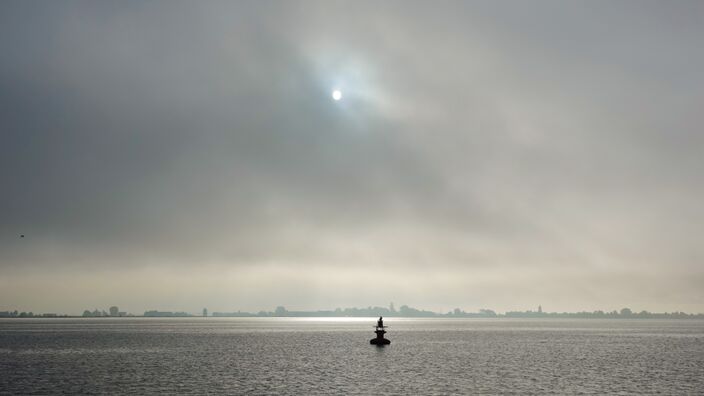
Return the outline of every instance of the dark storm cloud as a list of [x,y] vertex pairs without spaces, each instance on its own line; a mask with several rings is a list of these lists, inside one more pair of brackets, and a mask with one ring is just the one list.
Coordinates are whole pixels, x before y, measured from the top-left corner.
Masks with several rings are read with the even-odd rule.
[[[1,208],[0,267],[5,271],[79,271],[84,275],[119,267],[134,271],[153,266],[182,270],[212,264],[215,270],[265,268],[293,269],[316,285],[325,269],[327,282],[341,284],[357,275],[337,269],[366,268],[380,264],[403,271],[406,281],[444,296],[436,304],[491,300],[502,287],[534,296],[534,287],[500,279],[528,279],[575,285],[578,296],[557,287],[553,293],[574,304],[587,304],[601,278],[624,280],[602,292],[621,302],[648,302],[679,286],[688,291],[668,303],[702,305],[702,298],[683,277],[701,279],[702,250],[697,241],[702,222],[700,170],[704,55],[699,46],[704,12],[697,1],[669,6],[657,2],[585,3],[312,3],[63,2],[59,3],[5,2],[0,17]],[[422,275],[431,272],[466,282],[433,282]],[[329,100],[334,84],[345,84],[342,102]],[[280,285],[296,303],[296,285]],[[641,286],[623,286],[628,278],[638,278]],[[400,283],[390,293],[407,295]],[[466,294],[468,284],[484,294]],[[356,287],[345,284],[351,297]]]

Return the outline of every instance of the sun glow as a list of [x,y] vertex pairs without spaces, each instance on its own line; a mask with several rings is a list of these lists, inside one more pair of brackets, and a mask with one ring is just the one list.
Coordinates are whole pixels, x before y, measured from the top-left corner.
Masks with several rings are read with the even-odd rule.
[[337,90],[333,90],[332,94],[332,98],[336,101],[337,101],[341,100],[342,96],[342,92],[341,91],[336,89]]

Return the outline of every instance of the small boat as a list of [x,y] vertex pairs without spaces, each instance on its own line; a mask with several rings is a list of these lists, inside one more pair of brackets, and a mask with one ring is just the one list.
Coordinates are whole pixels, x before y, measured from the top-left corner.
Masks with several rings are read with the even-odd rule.
[[376,338],[370,340],[370,344],[379,346],[390,345],[391,341],[383,337],[386,332],[384,329],[388,326],[383,326],[383,319],[384,318],[380,317],[375,328]]

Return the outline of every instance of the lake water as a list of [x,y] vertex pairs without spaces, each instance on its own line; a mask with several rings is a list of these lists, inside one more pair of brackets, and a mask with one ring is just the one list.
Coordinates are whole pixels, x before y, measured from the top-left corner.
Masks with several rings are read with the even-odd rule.
[[392,345],[381,348],[369,345],[376,318],[297,318],[120,318],[116,319],[0,319],[0,394],[121,394],[187,393],[266,394],[496,394],[501,393],[704,394],[704,321],[692,320],[429,319],[386,319]]

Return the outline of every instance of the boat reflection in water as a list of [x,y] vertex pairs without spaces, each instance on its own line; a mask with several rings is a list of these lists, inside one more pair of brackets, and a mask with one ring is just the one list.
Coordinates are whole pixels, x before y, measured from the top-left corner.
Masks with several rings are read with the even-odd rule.
[[387,345],[391,343],[388,339],[384,338],[384,334],[386,333],[385,327],[383,323],[383,317],[380,317],[377,323],[375,330],[376,338],[370,340],[370,344],[381,346]]

